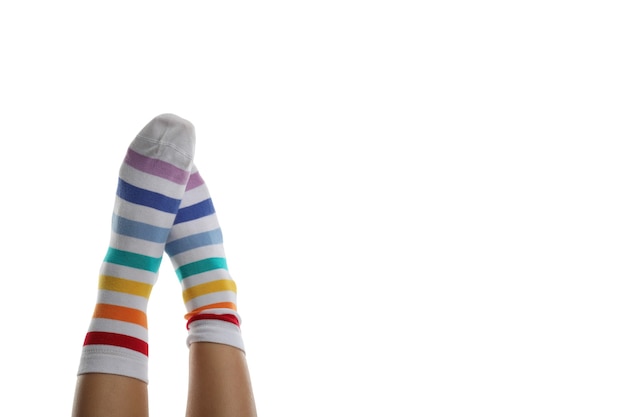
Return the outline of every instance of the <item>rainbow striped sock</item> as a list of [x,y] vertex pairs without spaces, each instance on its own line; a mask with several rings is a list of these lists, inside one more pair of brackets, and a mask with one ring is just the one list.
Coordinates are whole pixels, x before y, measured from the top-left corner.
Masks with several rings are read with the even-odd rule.
[[177,213],[190,173],[195,145],[195,134],[193,124],[172,114],[164,114],[156,117],[143,128],[130,145],[119,173],[119,179],[113,214],[110,244],[100,270],[96,306],[84,341],[78,374],[93,373],[103,373],[124,375],[148,382],[148,334],[146,310],[149,296],[157,278],[166,240]]
[[236,286],[229,273],[226,261],[221,230],[209,191],[195,166],[194,166],[179,210],[165,248],[175,269],[183,290],[183,298],[186,307],[189,333],[187,340],[188,345],[195,342],[210,342],[230,345],[245,350],[239,326],[240,320],[236,306]]

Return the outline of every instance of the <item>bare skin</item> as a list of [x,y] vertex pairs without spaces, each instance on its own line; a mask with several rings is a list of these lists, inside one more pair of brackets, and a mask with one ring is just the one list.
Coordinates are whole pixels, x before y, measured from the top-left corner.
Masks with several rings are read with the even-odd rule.
[[[240,350],[231,346],[212,343],[192,343],[189,349],[189,381],[187,411],[186,417],[257,417],[256,408],[245,354]],[[148,393],[147,384],[137,379],[118,375],[93,373],[79,376],[77,382],[72,417],[148,417]]]
[[246,358],[244,352],[231,346],[213,343],[194,343],[190,345],[189,367],[189,385],[187,409],[186,417],[257,417],[256,410]]
[[73,406],[72,417],[148,417],[148,395],[147,384],[140,380],[120,375],[93,373],[78,376]]

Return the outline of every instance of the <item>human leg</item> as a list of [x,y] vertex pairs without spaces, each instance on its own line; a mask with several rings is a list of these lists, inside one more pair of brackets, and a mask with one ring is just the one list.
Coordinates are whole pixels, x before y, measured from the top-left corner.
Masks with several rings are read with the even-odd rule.
[[149,295],[156,281],[166,241],[180,204],[189,176],[195,145],[195,132],[190,123],[174,115],[159,115],[145,126],[129,146],[125,159],[120,168],[118,186],[112,218],[112,227],[109,248],[101,266],[95,310],[86,335],[80,360],[73,412],[73,417],[140,416],[147,416],[148,348],[148,336],[146,311]]
[[223,344],[204,342],[191,343],[189,350],[189,383],[187,409],[186,417],[256,417],[256,407],[246,359],[244,352],[237,348]]
[[236,286],[229,273],[224,250],[222,233],[209,191],[198,170],[194,167],[168,240],[166,248],[182,287],[189,333],[187,340],[189,348],[189,386],[187,412],[187,417],[244,417],[256,415],[255,406],[240,328],[240,320],[236,305]]
[[121,375],[101,373],[89,373],[78,376],[75,390],[72,417],[111,417],[115,416],[136,417],[148,417],[148,396],[147,383],[138,379]]

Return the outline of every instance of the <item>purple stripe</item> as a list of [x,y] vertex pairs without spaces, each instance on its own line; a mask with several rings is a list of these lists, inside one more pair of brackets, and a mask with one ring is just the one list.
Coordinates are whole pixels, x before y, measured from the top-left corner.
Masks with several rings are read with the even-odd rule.
[[204,184],[204,182],[199,173],[200,172],[195,172],[189,176],[189,179],[187,183],[186,191],[197,187],[203,184]]
[[124,162],[130,166],[136,169],[146,173],[160,177],[181,185],[186,184],[189,174],[188,172],[162,160],[146,157],[129,148],[126,155]]

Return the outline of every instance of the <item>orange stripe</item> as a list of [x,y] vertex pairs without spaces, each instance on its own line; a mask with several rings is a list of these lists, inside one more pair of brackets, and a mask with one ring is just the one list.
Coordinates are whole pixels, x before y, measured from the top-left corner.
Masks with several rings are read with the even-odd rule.
[[221,302],[203,306],[195,309],[184,316],[185,319],[188,320],[195,315],[205,310],[221,308],[228,309],[235,311],[237,311],[236,303],[228,302]]
[[97,304],[94,313],[93,318],[99,318],[110,319],[132,323],[139,325],[147,329],[147,316],[143,311],[131,308],[107,304]]

